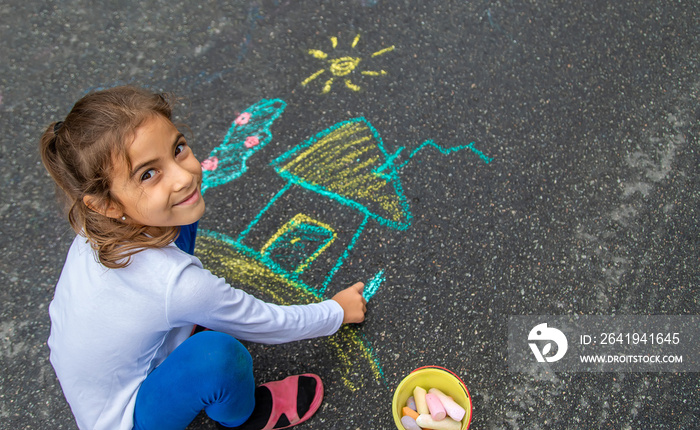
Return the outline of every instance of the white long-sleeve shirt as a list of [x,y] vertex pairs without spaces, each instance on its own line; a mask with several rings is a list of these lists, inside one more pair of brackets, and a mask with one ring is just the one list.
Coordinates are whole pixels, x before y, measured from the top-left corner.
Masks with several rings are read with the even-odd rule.
[[148,249],[134,255],[129,266],[121,269],[107,269],[97,261],[95,253],[84,237],[78,236],[71,246],[50,307],[51,331],[48,344],[51,351],[50,359],[80,429],[111,429],[130,430],[133,426],[133,412],[137,391],[147,375],[190,335],[194,324],[230,334],[238,339],[271,344],[330,335],[336,332],[342,323],[343,311],[339,304],[332,300],[306,305],[280,306],[264,302],[240,290],[233,288],[222,279],[205,270],[198,259],[181,251],[174,244],[158,249]]

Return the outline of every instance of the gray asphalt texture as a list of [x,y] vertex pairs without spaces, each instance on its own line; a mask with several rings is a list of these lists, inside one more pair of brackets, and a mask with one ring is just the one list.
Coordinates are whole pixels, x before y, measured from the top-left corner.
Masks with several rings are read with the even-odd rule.
[[[169,1],[49,2],[8,0],[0,8],[0,143],[2,260],[0,267],[0,429],[72,429],[76,426],[48,360],[48,304],[73,235],[55,200],[53,186],[38,159],[37,140],[48,123],[64,118],[75,101],[90,90],[128,83],[173,92],[185,100],[176,115],[191,128],[194,151],[202,160],[218,145],[238,113],[263,98],[281,98],[289,105],[273,126],[273,141],[249,160],[245,181],[207,192],[208,209],[200,227],[232,234],[240,231],[282,184],[268,162],[340,120],[363,116],[375,127],[389,150],[412,149],[429,139],[447,148],[470,143],[494,160],[487,164],[470,150],[447,155],[423,150],[401,174],[403,189],[414,217],[410,228],[399,232],[370,222],[330,289],[335,290],[385,269],[386,280],[372,300],[361,334],[372,346],[384,373],[379,381],[368,373],[363,390],[351,391],[343,384],[324,342],[308,341],[279,346],[250,345],[260,383],[302,371],[318,372],[327,384],[324,407],[302,429],[394,429],[390,408],[393,389],[412,369],[432,363],[450,368],[464,379],[474,399],[473,429],[700,429],[700,382],[697,373],[509,373],[507,366],[507,322],[510,315],[598,314],[603,315],[699,314],[700,254],[698,243],[700,97],[700,7],[696,1],[404,1]],[[324,78],[301,84],[324,64],[307,52],[311,49],[362,57],[367,70],[386,70],[383,76],[349,75],[361,91],[352,91],[339,81],[323,95]],[[201,414],[189,429],[214,429],[213,423]],[[396,49],[374,57],[370,54],[391,46]],[[328,38],[337,37],[336,51]]]

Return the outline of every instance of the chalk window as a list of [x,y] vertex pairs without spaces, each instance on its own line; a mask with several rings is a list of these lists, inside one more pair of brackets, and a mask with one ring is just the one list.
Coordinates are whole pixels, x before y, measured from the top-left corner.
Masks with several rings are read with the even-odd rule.
[[289,273],[301,273],[310,266],[313,261],[326,250],[337,237],[336,232],[328,225],[302,214],[297,214],[279,229],[268,241],[261,250],[261,254],[269,259],[278,267]]

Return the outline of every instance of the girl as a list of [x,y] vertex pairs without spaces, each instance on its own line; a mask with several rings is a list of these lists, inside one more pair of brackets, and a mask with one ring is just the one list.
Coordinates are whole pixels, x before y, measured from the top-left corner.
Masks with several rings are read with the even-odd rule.
[[[68,201],[68,218],[77,235],[68,253],[50,308],[50,359],[80,429],[184,429],[202,409],[222,427],[249,430],[285,428],[307,420],[320,406],[324,389],[318,376],[310,374],[293,376],[255,388],[250,355],[237,339],[268,343],[279,343],[334,334],[342,323],[362,323],[366,309],[361,282],[342,291],[327,301],[307,305],[279,306],[256,299],[208,272],[192,254],[197,223],[206,208],[200,190],[203,171],[184,138],[171,121],[171,106],[166,96],[131,87],[119,87],[89,94],[77,102],[64,121],[51,124],[41,138],[41,160]],[[212,329],[191,336],[195,325]]]

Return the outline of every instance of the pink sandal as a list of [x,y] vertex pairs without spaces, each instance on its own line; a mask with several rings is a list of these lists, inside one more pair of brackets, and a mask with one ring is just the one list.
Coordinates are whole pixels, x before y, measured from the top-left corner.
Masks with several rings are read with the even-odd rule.
[[[269,419],[266,425],[262,430],[268,430],[288,428],[308,420],[319,408],[322,402],[324,391],[322,382],[319,376],[312,374],[303,374],[286,377],[284,380],[269,382],[261,385],[268,388],[272,395],[272,411]],[[301,417],[298,416],[297,403],[299,380],[301,376],[312,378],[316,380],[315,394],[307,412]],[[282,415],[285,415],[290,424],[283,427],[274,427]]]

